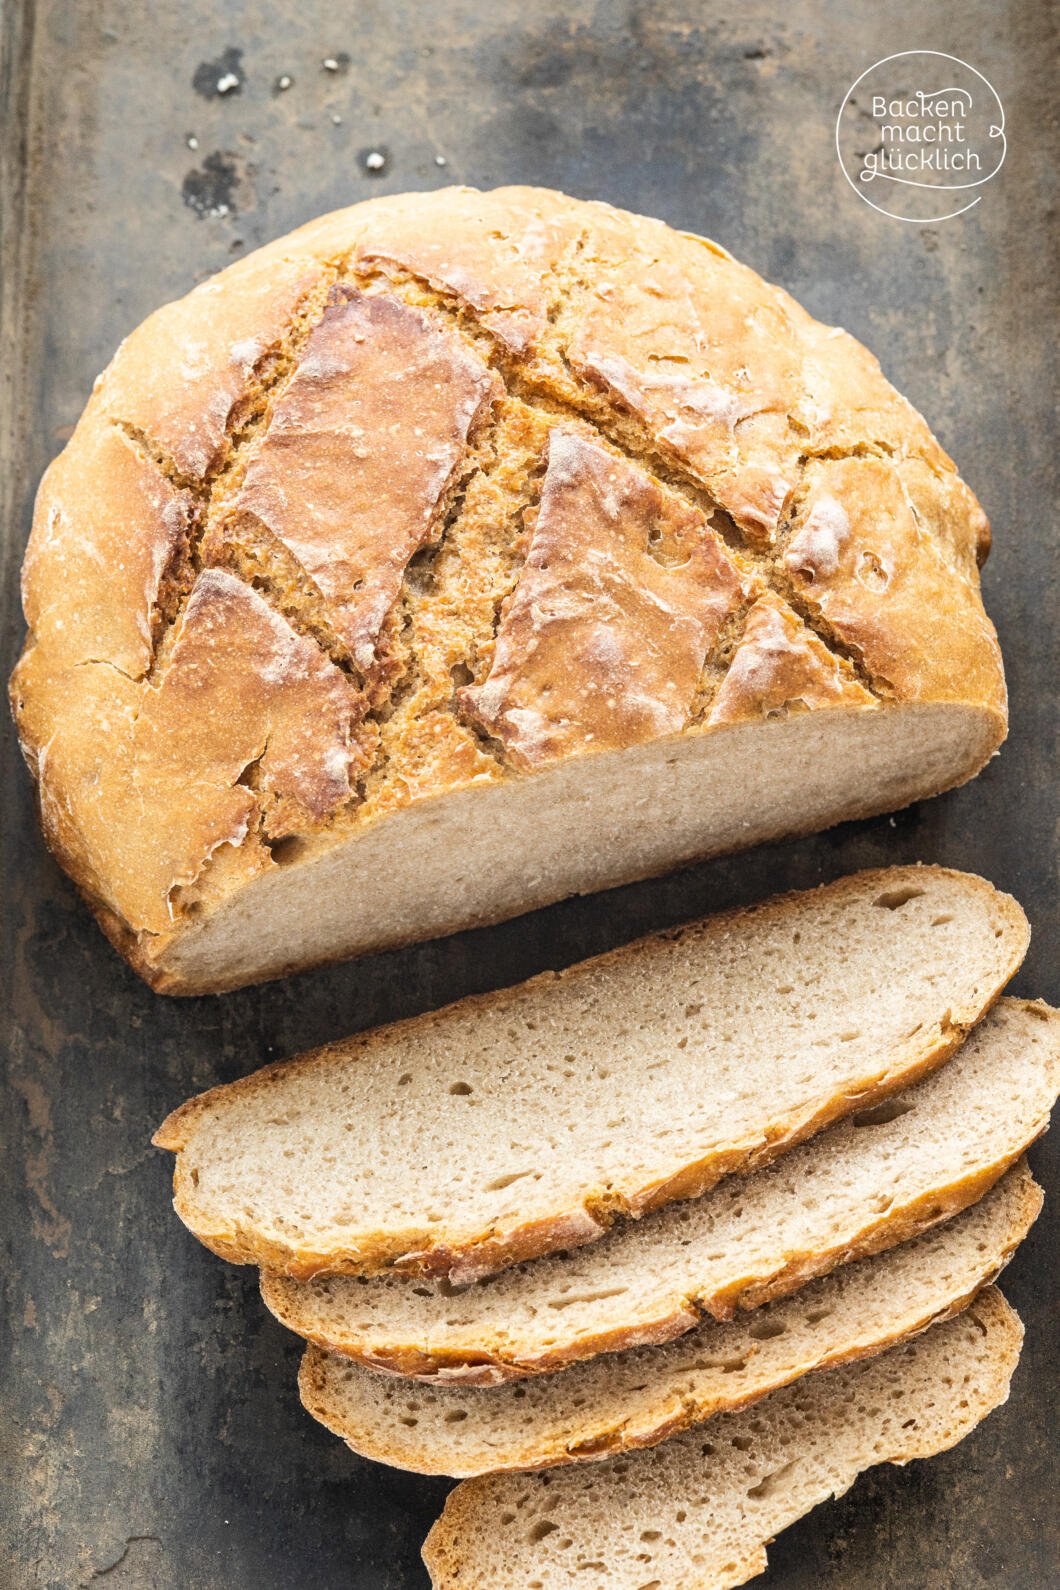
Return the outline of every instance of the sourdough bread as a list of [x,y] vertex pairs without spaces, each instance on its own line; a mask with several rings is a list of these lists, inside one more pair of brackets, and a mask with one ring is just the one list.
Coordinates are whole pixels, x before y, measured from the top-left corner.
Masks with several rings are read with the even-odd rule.
[[468,1281],[533,1255],[594,1241],[620,1213],[634,1215],[702,1192],[728,1173],[762,1166],[833,1120],[902,1087],[945,1060],[993,1001],[1025,953],[1029,929],[1017,904],[979,878],[938,868],[896,868],[858,874],[829,885],[657,935],[559,973],[355,1038],[204,1094],[170,1115],[154,1141],[176,1152],[176,1209],[197,1236],[222,1256],[306,1277],[323,1270],[370,1273],[390,1266]]
[[928,429],[863,348],[706,241],[601,205],[519,187],[486,194],[460,189],[376,200],[324,218],[241,261],[150,317],[120,347],[40,489],[23,575],[29,642],[12,682],[12,701],[48,841],[119,948],[158,990],[213,992],[310,964],[485,922],[757,841],[898,807],[971,778],[1003,740],[1007,707],[999,650],[980,598],[978,566],[990,543],[985,515]]
[[382,1370],[429,1379],[486,1385],[552,1370],[596,1354],[678,1338],[708,1316],[723,1320],[787,1293],[852,1258],[890,1248],[964,1208],[982,1195],[1045,1128],[1060,1084],[1060,1015],[1042,1005],[1004,998],[941,1071],[887,1101],[860,1111],[750,1177],[726,1179],[700,1199],[672,1205],[638,1222],[623,1222],[598,1244],[534,1261],[459,1291],[429,1278],[320,1276],[306,1283],[268,1272],[262,1278],[262,1296],[281,1322],[308,1339]]
[[594,1358],[558,1374],[493,1389],[429,1386],[371,1372],[343,1356],[310,1345],[300,1369],[299,1388],[305,1409],[363,1456],[415,1472],[463,1477],[511,1469],[533,1469],[601,1459],[618,1452],[654,1444],[721,1411],[741,1407],[810,1372],[874,1354],[959,1311],[1001,1271],[1039,1213],[1043,1196],[1024,1164],[1013,1168],[980,1203],[908,1244],[848,1266],[734,1323],[708,1323],[668,1344]]
[[435,1590],[490,1586],[489,1590],[647,1590],[729,1590],[766,1570],[766,1546],[777,1533],[829,1497],[842,1495],[864,1469],[883,1462],[903,1463],[953,1447],[1006,1398],[1023,1337],[1020,1323],[998,1292],[989,1288],[962,1314],[877,1357],[815,1375],[778,1390],[749,1410],[719,1415],[706,1429],[691,1429],[658,1446],[591,1465],[533,1474],[503,1474],[465,1481],[452,1492],[423,1549]]

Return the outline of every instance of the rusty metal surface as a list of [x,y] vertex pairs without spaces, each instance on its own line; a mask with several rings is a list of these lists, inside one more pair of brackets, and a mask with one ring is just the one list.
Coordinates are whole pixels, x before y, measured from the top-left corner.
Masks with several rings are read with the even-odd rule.
[[[997,532],[984,586],[1006,655],[1013,700],[1013,732],[1002,754],[971,787],[908,812],[544,912],[527,920],[218,999],[174,1003],[151,995],[112,953],[37,838],[27,781],[5,725],[3,837],[8,888],[3,996],[12,1021],[4,1110],[3,1528],[0,1583],[17,1587],[183,1590],[423,1586],[418,1547],[447,1487],[361,1462],[299,1410],[294,1385],[298,1346],[264,1315],[251,1275],[217,1262],[187,1235],[169,1210],[169,1160],[147,1146],[152,1127],[187,1093],[313,1043],[565,962],[688,915],[873,863],[921,858],[978,869],[1025,902],[1036,936],[1018,990],[1048,994],[1054,917],[1050,737],[1054,722],[1056,463],[1050,395],[1055,136],[1048,13],[1036,0],[761,4],[656,0],[652,3],[303,4],[4,0],[3,273],[4,424],[0,444],[6,549],[5,670],[21,638],[15,581],[36,482],[118,339],[154,307],[240,254],[315,213],[385,190],[532,180],[649,212],[718,239],[822,315],[863,337],[934,425],[983,500]],[[953,1454],[903,1471],[879,1470],[776,1542],[765,1586],[1033,1588],[1056,1582],[1060,1554],[1051,1409],[1054,1386],[1059,1137],[1033,1154],[1054,1202],[1010,1270],[1007,1288],[1029,1327],[1011,1402]],[[926,45],[959,54],[991,75],[1009,113],[1010,160],[975,213],[943,226],[911,227],[876,215],[844,185],[831,140],[837,105],[857,74],[889,51]]]

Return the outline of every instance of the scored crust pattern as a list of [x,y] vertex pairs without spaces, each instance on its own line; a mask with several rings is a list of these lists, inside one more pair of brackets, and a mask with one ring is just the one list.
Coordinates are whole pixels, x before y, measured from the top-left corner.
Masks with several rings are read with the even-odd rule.
[[366,821],[428,793],[536,770],[570,755],[800,710],[876,710],[888,700],[969,700],[1005,712],[997,645],[979,598],[977,567],[989,543],[985,517],[921,419],[885,381],[870,354],[709,244],[642,219],[540,190],[451,191],[359,205],[273,244],[146,321],[102,375],[72,440],[42,483],[23,581],[30,640],[12,687],[49,840],[115,932],[159,934],[279,857],[279,846],[334,826]]

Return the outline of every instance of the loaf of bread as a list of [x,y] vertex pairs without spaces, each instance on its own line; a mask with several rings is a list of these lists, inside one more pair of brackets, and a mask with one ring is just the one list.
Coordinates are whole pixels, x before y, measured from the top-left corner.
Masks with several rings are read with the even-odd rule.
[[326,1274],[304,1282],[272,1272],[262,1276],[263,1298],[282,1323],[309,1340],[378,1369],[429,1380],[487,1385],[548,1372],[598,1354],[678,1338],[707,1317],[723,1320],[790,1292],[852,1258],[891,1248],[978,1200],[1045,1128],[1060,1086],[1060,1014],[1041,1004],[1003,998],[946,1065],[916,1086],[856,1113],[749,1177],[727,1178],[704,1196],[615,1227],[602,1242],[525,1264],[457,1292],[443,1282],[394,1274],[365,1279]]
[[879,1256],[848,1265],[788,1297],[728,1324],[709,1323],[669,1344],[592,1358],[561,1373],[489,1390],[449,1385],[429,1386],[365,1369],[343,1356],[310,1345],[301,1364],[299,1387],[304,1407],[363,1456],[412,1471],[461,1477],[513,1469],[532,1469],[602,1459],[617,1452],[652,1445],[728,1409],[742,1407],[808,1373],[879,1352],[962,1310],[1003,1268],[1041,1210],[1042,1194],[1024,1164],[1013,1169],[982,1201],[949,1222]]
[[1021,1324],[998,1292],[988,1288],[964,1313],[883,1354],[795,1382],[744,1411],[723,1414],[658,1446],[592,1464],[533,1474],[502,1474],[465,1481],[452,1492],[423,1549],[434,1590],[647,1590],[730,1590],[766,1570],[766,1546],[778,1532],[828,1498],[844,1494],[862,1470],[884,1462],[903,1463],[938,1453],[956,1444],[1006,1398],[1022,1340]]
[[727,1173],[764,1165],[830,1122],[907,1085],[948,1058],[993,1002],[1023,957],[1029,932],[1019,905],[978,877],[933,866],[875,870],[659,934],[560,972],[366,1034],[259,1072],[187,1102],[166,1120],[154,1141],[176,1152],[176,1208],[199,1238],[227,1259],[268,1265],[303,1278],[324,1270],[364,1274],[395,1266],[466,1282],[534,1255],[594,1241],[620,1213],[636,1215],[704,1191]]
[[823,325],[712,243],[635,216],[542,190],[450,191],[372,201],[324,218],[250,256],[149,318],[119,349],[41,487],[23,577],[29,638],[11,689],[47,839],[116,944],[156,989],[187,993],[224,989],[314,963],[466,927],[769,838],[898,807],[971,778],[1004,738],[1007,703],[998,646],[980,600],[978,568],[990,540],[984,514],[925,424],[852,337]]

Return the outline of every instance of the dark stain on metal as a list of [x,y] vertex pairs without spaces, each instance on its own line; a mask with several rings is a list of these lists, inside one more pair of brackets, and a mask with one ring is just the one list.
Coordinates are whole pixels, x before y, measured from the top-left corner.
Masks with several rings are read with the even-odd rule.
[[202,62],[196,67],[192,79],[193,89],[203,98],[209,100],[241,94],[246,81],[246,75],[242,66],[243,50],[230,46],[215,60]]
[[238,213],[240,206],[240,190],[243,179],[243,166],[238,156],[226,151],[214,151],[205,157],[201,167],[192,169],[185,175],[181,188],[183,203],[201,218],[218,217]]

